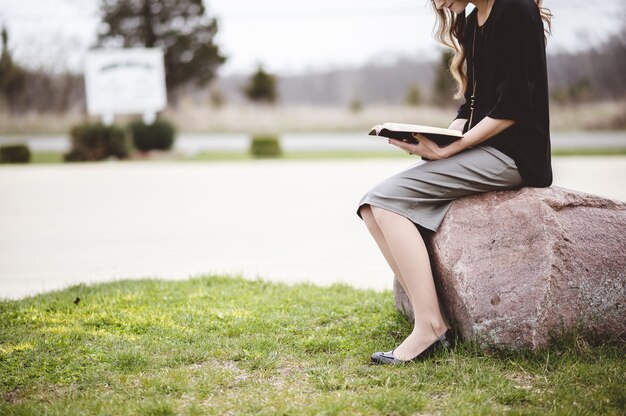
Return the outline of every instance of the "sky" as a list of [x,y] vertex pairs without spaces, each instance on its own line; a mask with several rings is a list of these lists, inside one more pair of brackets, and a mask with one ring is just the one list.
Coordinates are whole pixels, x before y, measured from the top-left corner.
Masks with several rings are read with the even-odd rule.
[[[430,58],[436,56],[441,49],[432,36],[434,17],[427,0],[317,0],[313,2],[301,2],[290,0],[204,0],[208,13],[218,18],[219,32],[216,41],[228,58],[227,63],[219,70],[222,75],[251,72],[259,63],[271,71],[284,74],[313,70],[352,66],[374,61],[381,62],[401,56]],[[98,22],[98,0],[0,0],[0,24],[7,25],[10,35],[9,46],[17,60],[30,66],[56,70],[81,70],[84,52],[95,39]],[[548,51],[575,51],[596,45],[617,31],[625,17],[626,0],[544,0],[544,4],[555,13],[553,36],[548,45]]]

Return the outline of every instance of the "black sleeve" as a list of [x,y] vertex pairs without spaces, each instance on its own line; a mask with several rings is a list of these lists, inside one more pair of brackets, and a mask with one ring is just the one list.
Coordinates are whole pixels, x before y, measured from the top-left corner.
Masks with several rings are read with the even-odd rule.
[[500,15],[497,24],[493,58],[494,78],[496,101],[487,116],[496,119],[506,119],[518,121],[526,120],[532,116],[532,102],[533,86],[531,69],[540,63],[532,61],[537,59],[537,54],[532,51],[533,47],[537,47],[537,21],[533,10],[525,6],[524,2],[510,2]]

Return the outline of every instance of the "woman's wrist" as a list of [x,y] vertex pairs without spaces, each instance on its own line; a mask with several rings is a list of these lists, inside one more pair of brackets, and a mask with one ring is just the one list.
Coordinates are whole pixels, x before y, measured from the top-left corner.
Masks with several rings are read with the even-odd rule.
[[462,137],[462,138],[453,142],[447,146],[443,147],[444,153],[444,157],[447,158],[459,153],[469,147],[466,142],[464,137]]

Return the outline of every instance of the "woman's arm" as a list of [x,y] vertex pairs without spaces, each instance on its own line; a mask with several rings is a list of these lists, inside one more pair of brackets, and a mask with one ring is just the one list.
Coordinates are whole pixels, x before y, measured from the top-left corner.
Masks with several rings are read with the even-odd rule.
[[467,121],[467,119],[463,118],[457,118],[452,122],[448,128],[449,129],[461,131],[463,131],[465,125]]
[[[424,136],[419,134],[413,134],[419,140],[418,144],[412,144],[394,139],[389,139],[389,143],[415,155],[419,155],[431,160],[435,160],[447,158],[468,148],[476,145],[494,136],[515,124],[515,120],[497,119],[486,117],[471,129],[460,139],[455,141],[449,145],[444,147],[439,147],[436,143]],[[456,119],[449,128],[451,129],[462,130],[465,119]],[[458,128],[459,124],[462,127]]]
[[442,158],[447,158],[468,148],[475,146],[505,130],[515,124],[515,120],[499,119],[495,119],[490,117],[486,117],[477,124],[467,132],[466,132],[462,138],[441,149],[442,150],[441,154]]

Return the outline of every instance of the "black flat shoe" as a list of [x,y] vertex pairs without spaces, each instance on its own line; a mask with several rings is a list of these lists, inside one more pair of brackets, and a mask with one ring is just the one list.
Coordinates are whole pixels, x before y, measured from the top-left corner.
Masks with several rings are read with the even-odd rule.
[[429,347],[413,358],[408,360],[402,360],[395,358],[394,353],[395,349],[387,352],[375,352],[371,357],[372,362],[378,364],[402,364],[412,362],[422,361],[432,356],[437,350],[442,348],[448,350],[452,348],[446,336],[449,331],[445,331],[447,332],[440,336]]

